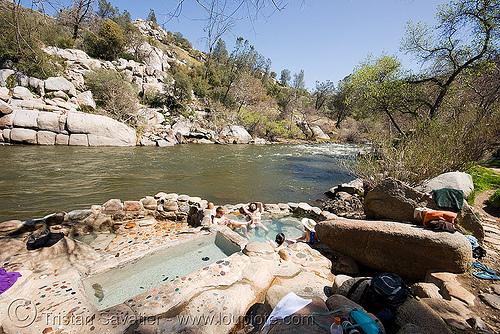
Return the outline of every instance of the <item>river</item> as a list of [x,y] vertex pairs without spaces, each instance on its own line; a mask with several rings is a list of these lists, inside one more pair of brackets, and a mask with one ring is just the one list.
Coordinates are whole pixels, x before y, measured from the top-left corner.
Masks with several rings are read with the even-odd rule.
[[113,197],[123,200],[138,200],[146,196],[153,196],[159,192],[184,194],[201,197],[217,204],[234,204],[252,201],[260,201],[264,203],[309,202],[324,197],[323,192],[338,183],[347,182],[353,179],[339,163],[339,159],[353,156],[361,150],[357,146],[329,143],[309,145],[206,145],[200,144],[178,145],[169,148],[147,147],[81,147],[5,145],[0,147],[0,222],[12,219],[22,220],[42,217],[53,212],[86,209],[95,204],[102,204]]

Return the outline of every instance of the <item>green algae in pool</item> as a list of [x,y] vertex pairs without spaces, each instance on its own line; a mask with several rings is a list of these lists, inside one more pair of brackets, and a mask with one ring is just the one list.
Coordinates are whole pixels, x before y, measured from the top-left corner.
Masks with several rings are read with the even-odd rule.
[[173,246],[146,256],[138,260],[93,276],[84,279],[83,283],[87,294],[94,304],[100,310],[119,304],[137,295],[187,275],[241,250],[217,232],[212,234],[200,236],[188,242]]
[[[304,234],[304,230],[300,221],[302,220],[293,216],[275,217],[266,215],[262,215],[262,224],[270,230],[267,232],[263,229],[258,227],[253,229],[248,229],[248,237],[244,235],[241,229],[236,229],[237,233],[245,237],[250,241],[266,242],[268,238],[274,241],[277,234],[280,233],[284,233],[286,239],[302,236]],[[227,214],[228,218],[233,219],[238,221],[242,221],[241,215]]]

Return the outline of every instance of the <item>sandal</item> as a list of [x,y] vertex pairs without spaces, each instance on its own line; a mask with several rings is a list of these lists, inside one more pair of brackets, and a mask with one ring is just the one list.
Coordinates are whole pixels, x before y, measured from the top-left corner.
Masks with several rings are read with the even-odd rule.
[[496,275],[496,273],[495,271],[490,269],[485,265],[478,261],[476,261],[472,263],[473,266],[481,270],[483,271],[481,272],[485,272],[492,275]]
[[485,271],[481,271],[479,272],[474,272],[473,275],[478,278],[492,280],[500,280],[500,277],[498,276]]

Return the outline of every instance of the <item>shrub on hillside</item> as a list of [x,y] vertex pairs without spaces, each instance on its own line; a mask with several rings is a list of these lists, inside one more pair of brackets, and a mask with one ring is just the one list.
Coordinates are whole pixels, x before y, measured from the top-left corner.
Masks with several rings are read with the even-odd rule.
[[497,209],[500,209],[500,189],[496,191],[490,196],[488,201],[490,206],[491,206]]
[[417,122],[413,130],[407,132],[405,136],[395,139],[385,131],[379,131],[370,134],[370,139],[373,144],[372,153],[358,158],[352,168],[353,172],[362,177],[367,178],[376,175],[380,175],[384,177],[393,177],[408,183],[414,185],[443,173],[451,171],[465,171],[474,162],[478,160],[484,151],[500,133],[500,111],[497,111],[488,115],[478,115],[474,111],[457,115],[443,115],[432,120],[428,119]]
[[91,91],[99,108],[105,109],[108,114],[117,120],[131,124],[135,124],[135,118],[137,102],[137,94],[132,85],[127,82],[121,77],[119,73],[113,70],[108,70],[100,69],[89,73],[86,79],[86,84]]
[[46,42],[45,38],[55,26],[55,21],[40,14],[27,9],[21,6],[17,6],[4,2],[0,2],[0,63],[7,61],[11,61],[16,69],[30,76],[44,79],[51,76],[57,76],[62,68],[58,59],[49,56],[42,51],[40,41]]
[[123,33],[119,26],[113,21],[109,19],[105,19],[102,23],[97,33],[91,32],[87,33],[83,43],[88,54],[93,57],[108,60],[116,59],[117,55],[123,50],[125,43]]

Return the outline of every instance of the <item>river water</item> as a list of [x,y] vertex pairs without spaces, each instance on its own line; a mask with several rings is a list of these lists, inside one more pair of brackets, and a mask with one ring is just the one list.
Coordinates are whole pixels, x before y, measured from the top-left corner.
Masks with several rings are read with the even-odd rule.
[[9,146],[0,146],[0,222],[12,219],[22,220],[42,217],[53,212],[86,209],[95,204],[102,204],[113,197],[123,200],[138,200],[146,196],[153,196],[159,192],[184,194],[201,197],[218,205],[257,201],[265,203],[308,202],[324,197],[323,192],[338,183],[347,182],[353,179],[338,160],[357,154],[361,149],[355,146],[328,143],[311,145],[206,145],[200,144],[178,145],[169,148],[149,147],[115,147]]

